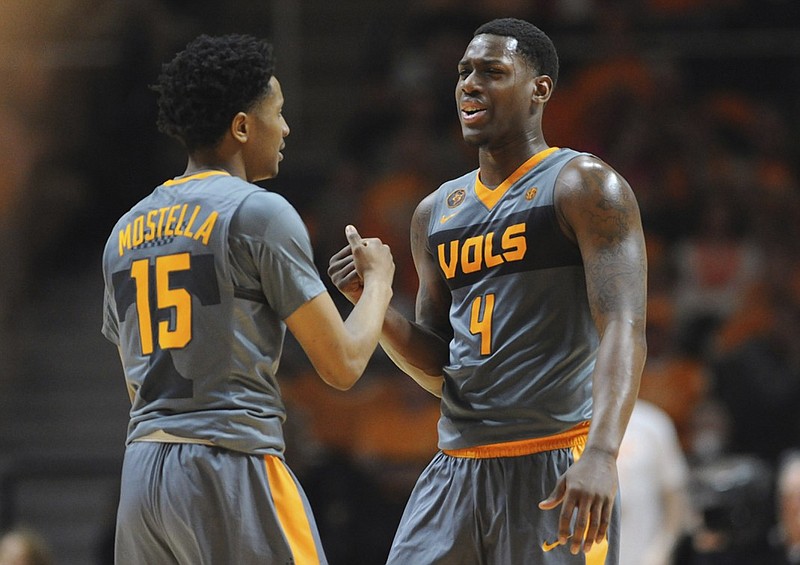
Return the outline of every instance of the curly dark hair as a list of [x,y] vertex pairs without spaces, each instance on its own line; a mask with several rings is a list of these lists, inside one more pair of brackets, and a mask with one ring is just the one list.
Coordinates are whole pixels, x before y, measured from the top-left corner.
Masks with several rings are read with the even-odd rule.
[[268,93],[270,80],[274,72],[273,46],[265,41],[248,35],[230,34],[216,37],[201,35],[192,41],[168,63],[163,65],[157,81],[151,88],[158,94],[158,111],[157,126],[160,131],[178,139],[190,153],[200,149],[212,147],[218,143],[237,112],[250,110],[256,102]]
[[500,18],[488,22],[480,26],[475,30],[474,35],[487,34],[517,38],[517,50],[538,73],[551,76],[554,86],[558,79],[559,63],[556,49],[552,41],[541,29],[526,21],[513,18]]

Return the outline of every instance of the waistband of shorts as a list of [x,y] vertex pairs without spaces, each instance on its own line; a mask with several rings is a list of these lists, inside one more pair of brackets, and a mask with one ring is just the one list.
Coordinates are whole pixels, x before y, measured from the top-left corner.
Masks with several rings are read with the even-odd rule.
[[585,421],[566,431],[554,435],[537,438],[489,444],[459,449],[445,449],[441,451],[445,454],[454,457],[479,459],[503,457],[512,457],[528,455],[552,450],[585,446],[587,440],[590,421]]
[[209,440],[185,437],[172,434],[160,429],[133,440],[135,442],[146,442],[169,443],[185,443],[215,446],[213,442]]

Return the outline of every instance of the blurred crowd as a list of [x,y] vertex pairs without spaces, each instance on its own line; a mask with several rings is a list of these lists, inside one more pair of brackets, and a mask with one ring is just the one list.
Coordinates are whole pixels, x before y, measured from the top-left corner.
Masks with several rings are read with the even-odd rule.
[[[475,26],[496,16],[511,15],[530,19],[551,35],[562,57],[562,73],[544,123],[547,142],[596,154],[629,180],[641,205],[649,258],[648,358],[639,396],[667,416],[684,470],[670,479],[691,504],[666,554],[686,564],[736,563],[732,555],[746,555],[749,563],[800,562],[800,534],[789,543],[790,521],[798,522],[800,485],[780,474],[800,440],[800,53],[783,40],[800,37],[800,7],[791,0],[520,0],[468,1],[411,1],[401,19],[365,13],[359,31],[369,41],[349,75],[351,99],[332,103],[331,111],[345,112],[329,162],[315,165],[313,183],[288,161],[303,158],[295,147],[274,187],[298,207],[311,232],[320,271],[324,274],[328,258],[344,244],[343,227],[348,223],[391,244],[397,266],[394,303],[410,313],[417,283],[409,249],[409,219],[418,201],[444,181],[476,167],[476,154],[461,143],[453,96],[457,62]],[[121,212],[160,182],[183,171],[178,149],[154,130],[154,98],[145,88],[162,62],[197,32],[241,31],[233,6],[222,19],[202,2],[109,2],[84,0],[94,16],[68,9],[20,29],[25,13],[12,10],[0,27],[7,38],[22,33],[36,46],[53,36],[75,52],[22,49],[1,51],[0,148],[0,264],[17,266],[0,270],[0,375],[14,373],[14,319],[18,306],[33,297],[50,273],[95,268],[107,231]],[[324,387],[290,338],[281,372],[289,411],[290,461],[311,497],[332,563],[380,563],[414,479],[436,450],[437,401],[404,377],[380,351],[360,384],[345,394]],[[93,41],[82,60],[82,41],[65,41],[76,28]],[[85,61],[63,73],[58,58],[68,56]],[[288,113],[300,97],[287,92]],[[778,512],[792,496],[792,512]],[[349,306],[331,290],[344,311]]]

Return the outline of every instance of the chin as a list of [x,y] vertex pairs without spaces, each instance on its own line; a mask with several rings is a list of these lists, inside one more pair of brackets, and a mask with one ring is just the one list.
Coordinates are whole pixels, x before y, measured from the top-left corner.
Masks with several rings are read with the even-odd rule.
[[269,170],[264,172],[261,177],[261,180],[264,180],[271,179],[277,176],[279,172],[279,167],[276,163],[275,166]]
[[251,176],[248,176],[247,181],[253,183],[271,179],[277,175],[277,171],[269,173],[262,173]]
[[485,142],[485,137],[479,133],[475,132],[462,131],[462,137],[466,144],[472,147],[478,147],[482,146]]

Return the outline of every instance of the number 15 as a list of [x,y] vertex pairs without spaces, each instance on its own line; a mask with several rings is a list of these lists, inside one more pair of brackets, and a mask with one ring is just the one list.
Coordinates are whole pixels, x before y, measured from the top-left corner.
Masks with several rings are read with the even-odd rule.
[[171,288],[169,284],[171,272],[190,270],[191,264],[189,252],[157,257],[155,261],[155,309],[150,302],[150,264],[148,259],[135,260],[131,266],[131,275],[136,285],[136,308],[138,317],[142,351],[145,356],[154,352],[154,341],[152,319],[152,313],[157,310],[172,309],[172,320],[159,320],[157,330],[159,349],[174,349],[186,346],[191,339],[192,317],[192,301],[190,293],[184,288]]

